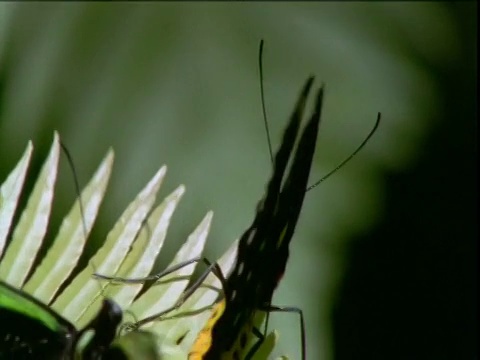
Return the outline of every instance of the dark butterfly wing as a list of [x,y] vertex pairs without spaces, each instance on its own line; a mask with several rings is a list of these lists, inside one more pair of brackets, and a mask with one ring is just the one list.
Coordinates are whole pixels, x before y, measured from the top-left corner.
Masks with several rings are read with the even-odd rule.
[[47,306],[28,294],[16,289],[5,283],[0,281],[0,359],[62,359],[72,358],[77,334],[74,326],[54,312]]
[[270,300],[274,290],[283,275],[289,254],[289,245],[294,233],[303,204],[314,154],[320,122],[324,89],[320,88],[317,95],[314,112],[305,127],[300,138],[292,163],[291,167],[280,194],[274,217],[269,226],[269,230],[265,242],[265,253],[274,259],[271,264],[263,274],[267,278],[265,282],[270,285],[263,288],[265,293],[264,298]]
[[[288,175],[284,182],[284,176],[296,139],[306,103],[313,81],[311,76],[304,86],[292,116],[284,134],[280,148],[275,156],[273,174],[267,186],[266,195],[257,208],[257,213],[252,224],[240,238],[236,265],[226,281],[225,298],[225,310],[212,328],[212,343],[204,359],[218,360],[223,352],[231,351],[238,340],[243,328],[251,323],[255,311],[270,303],[273,292],[283,274],[288,256],[288,246],[293,234],[303,202],[317,137],[324,90],[320,89],[317,95],[315,110],[302,134]],[[195,347],[192,351],[200,352]]]
[[71,360],[76,359],[75,354],[78,340],[90,330],[93,334],[79,357],[83,360],[110,360],[133,359],[158,360],[155,337],[151,333],[140,331],[135,331],[116,338],[117,329],[122,319],[122,310],[116,303],[109,299],[105,299],[100,310],[95,318],[81,331],[77,331],[73,325],[47,306],[28,294],[0,281],[0,360],[8,359],[23,360]]

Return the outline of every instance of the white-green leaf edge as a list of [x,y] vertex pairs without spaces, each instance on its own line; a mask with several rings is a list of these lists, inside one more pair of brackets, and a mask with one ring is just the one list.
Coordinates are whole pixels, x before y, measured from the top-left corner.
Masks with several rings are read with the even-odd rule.
[[[96,218],[107,187],[113,164],[113,153],[110,149],[87,186],[81,192],[83,213],[81,213],[78,198],[65,218],[53,243],[39,265],[23,287],[27,291],[81,328],[96,314],[101,300],[106,296],[113,299],[125,310],[129,310],[141,318],[162,311],[176,303],[188,284],[187,279],[195,270],[197,263],[193,263],[165,276],[162,280],[181,278],[182,279],[154,286],[133,302],[143,284],[117,286],[92,278],[93,273],[134,278],[147,276],[151,271],[164,242],[171,218],[185,190],[182,184],[151,212],[156,196],[166,172],[166,166],[162,167],[127,208],[108,235],[104,244],[90,260],[89,265],[74,278],[51,305],[50,302],[76,266]],[[52,206],[58,163],[60,144],[59,136],[55,132],[53,144],[13,233],[12,239],[0,264],[0,279],[21,288],[43,242]],[[185,358],[198,333],[210,315],[210,311],[206,310],[194,315],[182,315],[197,309],[208,309],[218,296],[218,292],[202,285],[182,306],[168,314],[174,319],[154,322],[149,329],[159,336],[158,350],[165,358],[173,360]],[[3,251],[23,186],[33,147],[30,141],[19,162],[0,187],[0,256]],[[169,267],[201,256],[205,245],[213,214],[209,211],[175,256]],[[225,277],[229,273],[235,262],[237,245],[237,240],[218,262]],[[275,331],[269,334],[253,359],[266,359],[273,348],[278,336]],[[216,275],[210,272],[203,284],[221,289],[221,284]],[[176,338],[186,334],[180,346],[175,343]]]
[[31,268],[41,245],[46,232],[51,210],[55,184],[57,175],[59,152],[59,137],[55,132],[53,144],[46,161],[42,168],[26,206],[14,231],[11,242],[0,265],[0,277],[12,285],[17,287],[21,287]]
[[33,148],[31,141],[29,141],[27,147],[20,160],[14,169],[9,175],[0,188],[0,256],[2,255],[13,218],[18,202],[19,198],[25,179]]

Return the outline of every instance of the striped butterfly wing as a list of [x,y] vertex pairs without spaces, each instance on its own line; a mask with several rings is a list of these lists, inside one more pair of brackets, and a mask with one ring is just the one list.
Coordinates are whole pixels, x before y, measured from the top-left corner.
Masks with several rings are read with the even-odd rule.
[[316,99],[315,109],[303,131],[294,156],[287,178],[283,178],[292,153],[309,93],[313,83],[313,77],[310,77],[304,86],[289,123],[284,133],[281,145],[275,156],[273,174],[268,184],[265,196],[258,206],[256,215],[252,224],[240,238],[236,265],[226,281],[224,292],[226,297],[218,303],[210,320],[200,334],[189,355],[190,360],[199,359],[208,360],[229,359],[240,360],[240,354],[244,352],[253,326],[253,319],[256,311],[270,304],[274,291],[284,272],[289,253],[289,246],[303,203],[317,138],[323,94],[323,89],[319,89]]

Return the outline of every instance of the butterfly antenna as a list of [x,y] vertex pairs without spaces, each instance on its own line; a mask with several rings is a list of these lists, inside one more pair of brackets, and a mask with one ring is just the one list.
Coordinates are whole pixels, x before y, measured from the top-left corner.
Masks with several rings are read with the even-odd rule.
[[259,63],[260,87],[262,109],[263,117],[267,140],[271,162],[273,165],[273,154],[272,150],[270,134],[267,118],[264,93],[263,69],[263,53],[264,41],[265,40],[261,39],[259,47],[259,55],[258,59]]
[[373,128],[362,142],[353,153],[352,153],[338,165],[332,170],[324,176],[319,180],[307,188],[306,191],[309,191],[314,188],[327,179],[346,164],[367,144],[370,139],[374,134],[378,128],[381,118],[381,113],[378,113],[376,121]]
[[71,169],[73,176],[74,184],[77,196],[78,196],[79,204],[79,208],[82,221],[82,225],[85,238],[87,237],[87,230],[85,222],[84,210],[83,203],[81,198],[80,187],[79,185],[77,173],[74,164],[73,159],[67,147],[60,140],[60,144],[63,151],[67,159],[69,165]]
[[[83,203],[81,196],[80,187],[77,174],[76,169],[74,165],[73,158],[70,153],[70,152],[64,143],[60,140],[60,145],[67,159],[69,165],[72,172],[74,183],[76,193],[78,198],[79,208],[82,223],[82,227],[85,239],[87,238],[87,227],[85,221],[85,215]],[[91,261],[89,262],[93,269],[95,274],[97,270],[95,266]],[[100,286],[100,291],[103,293],[104,288]]]

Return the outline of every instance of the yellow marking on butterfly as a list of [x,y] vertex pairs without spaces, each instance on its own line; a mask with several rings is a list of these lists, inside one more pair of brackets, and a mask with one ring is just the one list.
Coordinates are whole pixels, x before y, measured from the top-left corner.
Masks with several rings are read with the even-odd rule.
[[[227,351],[222,353],[221,358],[223,360],[240,359],[241,355],[244,355],[249,344],[249,336],[253,333],[252,331],[254,327],[254,322],[255,316],[252,316],[245,324],[239,333],[239,334],[231,348]],[[263,315],[261,319],[263,320]]]
[[277,243],[277,249],[281,247],[282,244],[285,237],[286,232],[289,227],[289,223],[288,222],[282,231],[280,235],[279,240]]
[[[191,349],[188,356],[188,360],[204,360],[207,353],[209,351],[212,344],[212,331],[217,322],[225,311],[226,303],[225,299],[223,299],[213,307],[212,314],[204,327],[197,336],[196,340]],[[227,360],[238,359],[240,354],[244,352],[248,343],[248,337],[254,326],[254,320],[259,322],[263,321],[264,314],[261,314],[261,318],[257,319],[252,317],[252,321],[248,322],[244,327],[233,345],[228,351],[221,354],[221,360]]]
[[225,309],[226,303],[225,299],[223,299],[213,307],[212,314],[204,327],[199,333],[195,342],[188,356],[188,360],[202,360],[207,352],[210,348],[212,343],[212,330],[217,321],[221,316]]

